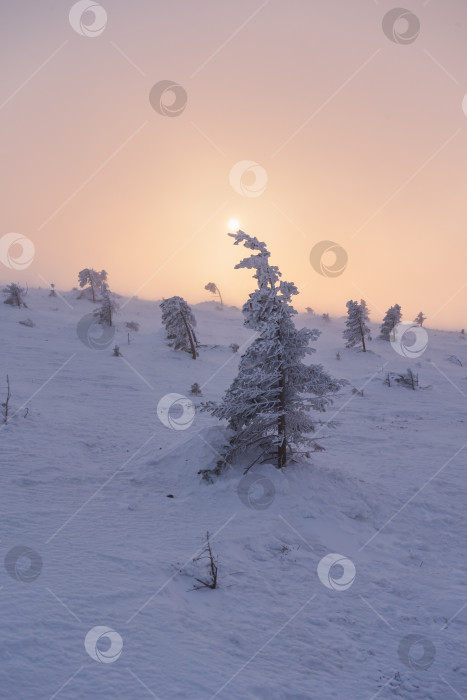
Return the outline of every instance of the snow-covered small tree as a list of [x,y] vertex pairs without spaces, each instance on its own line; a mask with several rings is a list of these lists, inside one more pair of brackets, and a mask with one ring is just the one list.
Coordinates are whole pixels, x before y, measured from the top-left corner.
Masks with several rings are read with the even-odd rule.
[[51,288],[49,292],[49,296],[56,297],[57,295],[55,289],[55,284],[51,283],[50,286]]
[[127,332],[127,336],[128,344],[130,344],[130,331],[138,332],[140,327],[138,322],[134,321],[129,321],[125,323],[126,328],[128,329]]
[[178,296],[174,296],[163,300],[160,306],[162,310],[162,322],[166,329],[167,336],[175,350],[181,350],[191,353],[194,360],[198,354],[196,350],[199,344],[194,329],[196,326],[196,320],[190,307],[184,299]]
[[210,293],[217,294],[219,297],[221,310],[223,310],[223,302],[220,290],[216,284],[212,282],[209,282],[205,287],[206,290],[212,292]]
[[299,292],[294,284],[280,280],[281,274],[278,268],[269,264],[270,254],[265,244],[241,231],[229,235],[235,239],[235,245],[242,244],[255,253],[244,259],[235,267],[255,270],[254,277],[257,281],[257,287],[243,307],[244,325],[258,334],[241,358],[238,374],[220,403],[208,402],[202,408],[220,419],[226,419],[232,432],[230,443],[225,459],[218,464],[217,473],[238,454],[249,451],[254,458],[250,466],[260,460],[274,459],[278,468],[284,467],[290,457],[311,444],[310,434],[316,429],[309,415],[309,408],[323,411],[331,401],[330,395],[339,390],[341,384],[329,376],[320,365],[310,365],[303,362],[305,357],[315,351],[309,347],[309,342],[317,339],[321,331],[295,327],[292,316],[297,313],[291,304],[291,298]]
[[196,382],[192,384],[190,391],[191,394],[198,396],[202,396],[202,390],[198,382]]
[[103,285],[107,279],[107,273],[104,269],[99,272],[91,268],[85,268],[78,273],[79,284],[81,288],[87,287],[91,292],[93,302],[96,303],[96,296],[102,289]]
[[380,333],[379,338],[385,340],[390,341],[390,335],[394,328],[401,320],[402,316],[401,309],[400,305],[396,304],[389,308],[383,320],[382,324],[380,328]]
[[314,315],[314,311],[312,307],[306,307],[306,312],[309,314]]
[[100,307],[94,311],[94,314],[101,325],[109,327],[113,326],[113,319],[114,315],[118,310],[119,306],[114,297],[107,284],[103,282],[102,289],[102,302]]
[[414,323],[416,323],[420,326],[423,326],[424,321],[426,320],[426,316],[424,316],[423,312],[419,312],[419,313],[414,320]]
[[2,292],[6,297],[3,303],[13,306],[22,307],[27,308],[27,304],[24,301],[23,297],[26,293],[25,289],[19,285],[15,283],[10,283],[3,288]]
[[350,348],[361,344],[363,352],[366,352],[366,346],[365,339],[371,340],[370,328],[366,325],[369,320],[369,312],[365,300],[362,299],[360,304],[356,301],[351,300],[346,303],[348,316],[346,320],[346,328],[343,333],[343,336],[346,341],[346,347]]
[[322,319],[327,322],[330,322],[330,318],[329,313],[323,313],[322,315]]
[[138,322],[134,321],[129,321],[125,323],[126,328],[132,331],[137,332],[139,331],[140,326]]

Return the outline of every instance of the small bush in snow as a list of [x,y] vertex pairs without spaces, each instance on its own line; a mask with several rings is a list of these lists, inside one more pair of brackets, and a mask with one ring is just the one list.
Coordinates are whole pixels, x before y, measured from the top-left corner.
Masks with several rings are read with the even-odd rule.
[[35,327],[35,326],[34,322],[30,319],[29,318],[24,320],[19,321],[19,324],[23,325],[27,327]]
[[120,349],[118,345],[115,345],[114,349],[113,350],[113,356],[119,357],[122,356]]
[[3,288],[2,292],[6,297],[4,303],[9,305],[19,307],[17,308],[23,307],[27,308],[27,305],[24,301],[23,297],[26,293],[25,289],[16,283],[12,283],[7,285]]
[[201,388],[197,382],[196,382],[194,383],[193,383],[190,390],[191,394],[198,396],[202,396],[202,392]]
[[325,322],[330,322],[330,317],[329,313],[323,313],[322,316],[322,320],[327,321]]
[[392,372],[388,372],[385,383],[390,387],[396,384],[410,388],[413,390],[419,389],[419,382],[418,375],[413,373],[413,372],[409,367],[405,374],[398,373]]
[[192,560],[195,562],[206,560],[208,569],[206,574],[203,579],[196,577],[194,578],[200,585],[194,586],[194,589],[198,590],[203,588],[216,589],[218,580],[218,558],[214,556],[210,541],[210,533],[206,532],[206,544],[199,556]]
[[236,343],[231,343],[229,347],[231,348],[234,353],[238,352],[239,348],[239,345]]

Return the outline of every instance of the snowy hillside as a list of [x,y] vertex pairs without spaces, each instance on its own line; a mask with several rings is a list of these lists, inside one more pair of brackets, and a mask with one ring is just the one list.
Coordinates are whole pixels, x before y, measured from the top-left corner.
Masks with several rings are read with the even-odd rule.
[[[103,349],[88,348],[78,337],[77,326],[94,305],[73,291],[52,299],[44,289],[31,289],[24,310],[1,304],[0,404],[5,401],[7,373],[11,388],[8,424],[0,426],[1,478],[1,568],[0,695],[4,700],[181,699],[271,700],[409,698],[432,700],[467,697],[467,526],[465,461],[466,445],[467,343],[459,332],[428,330],[428,348],[418,359],[398,356],[389,342],[372,339],[366,353],[343,348],[343,318],[326,322],[307,313],[296,317],[297,325],[322,330],[312,362],[319,362],[335,377],[348,380],[329,411],[313,416],[334,423],[318,429],[322,451],[312,452],[310,460],[279,470],[268,464],[255,465],[246,481],[238,468],[209,485],[202,481],[197,471],[214,467],[225,438],[225,426],[198,408],[202,401],[220,398],[236,374],[242,348],[252,339],[239,310],[210,303],[193,306],[201,346],[198,360],[168,347],[157,302],[121,299],[116,331]],[[176,429],[164,425],[157,412],[160,399],[174,393],[188,397],[195,406],[194,420]],[[208,576],[206,559],[198,560],[208,530],[218,565],[218,588],[195,590],[196,579]],[[409,366],[419,377],[419,390],[384,383],[388,372],[405,372]],[[141,328],[127,340],[127,321],[137,321]],[[194,381],[202,387],[202,397],[189,394]],[[341,555],[341,565],[325,558],[334,553]],[[111,356],[116,343],[123,357]],[[18,323],[31,318],[33,328]]]

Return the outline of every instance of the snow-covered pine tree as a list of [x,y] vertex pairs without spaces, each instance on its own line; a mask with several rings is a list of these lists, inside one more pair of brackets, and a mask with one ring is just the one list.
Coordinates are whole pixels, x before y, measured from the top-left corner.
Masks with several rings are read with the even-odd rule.
[[198,355],[196,349],[199,344],[194,329],[196,326],[196,320],[190,307],[184,299],[178,296],[174,296],[163,300],[160,306],[162,310],[162,322],[166,328],[167,336],[175,350],[182,350],[191,353],[194,360]]
[[419,313],[414,320],[414,323],[416,323],[420,326],[423,326],[424,321],[426,320],[426,316],[424,316],[423,312],[419,312]]
[[390,335],[396,325],[400,322],[402,317],[400,305],[396,304],[394,306],[390,307],[387,311],[380,328],[380,333],[379,338],[385,340],[390,341]]
[[96,294],[101,291],[103,285],[107,279],[107,273],[104,269],[99,272],[89,268],[85,268],[78,273],[79,284],[81,288],[87,287],[91,292],[93,302],[96,303]]
[[[323,412],[331,400],[330,395],[339,390],[341,384],[329,376],[320,365],[305,365],[303,359],[314,351],[308,344],[319,337],[320,330],[296,329],[292,316],[297,313],[290,303],[292,297],[299,292],[294,284],[280,280],[281,274],[278,268],[269,264],[270,254],[265,244],[241,231],[227,234],[235,239],[235,245],[241,244],[256,253],[243,259],[235,268],[254,269],[257,287],[243,307],[244,325],[258,334],[240,360],[238,374],[220,403],[208,402],[202,408],[220,419],[226,419],[232,432],[225,458],[212,473],[217,473],[238,454],[248,451],[255,458],[247,469],[260,460],[274,459],[278,468],[284,467],[290,457],[311,444],[310,434],[316,429],[308,411],[312,408]],[[204,472],[205,477],[209,479],[210,473]]]
[[26,293],[25,289],[19,285],[15,283],[10,283],[3,288],[2,292],[6,297],[4,303],[12,306],[23,307],[27,308],[27,305],[24,301],[23,297]]
[[114,315],[118,310],[119,306],[114,297],[107,284],[104,282],[102,286],[102,302],[100,307],[93,312],[98,321],[101,325],[110,327],[113,326],[113,319]]
[[354,347],[361,344],[363,352],[366,352],[366,346],[365,339],[371,340],[371,335],[370,330],[366,323],[369,319],[369,312],[365,300],[362,299],[360,304],[356,301],[351,300],[346,303],[348,316],[346,320],[346,328],[343,333],[347,348]]
[[219,296],[221,310],[223,310],[223,301],[221,293],[218,287],[215,283],[211,282],[209,282],[209,283],[205,285],[205,289],[210,292]]

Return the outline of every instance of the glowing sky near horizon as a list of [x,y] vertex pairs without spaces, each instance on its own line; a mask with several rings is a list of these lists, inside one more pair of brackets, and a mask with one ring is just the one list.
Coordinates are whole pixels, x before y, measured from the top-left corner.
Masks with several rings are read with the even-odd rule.
[[[256,0],[217,1],[101,0],[101,14],[70,12],[74,3],[62,0],[26,0],[3,4],[0,48],[3,77],[0,90],[2,220],[0,238],[13,231],[33,241],[35,257],[26,270],[13,269],[0,261],[0,282],[17,281],[37,286],[53,281],[60,290],[77,286],[77,273],[82,267],[106,268],[114,291],[154,299],[178,293],[192,303],[212,299],[204,287],[210,280],[219,285],[226,303],[242,304],[254,283],[247,271],[233,269],[244,252],[227,235],[234,219],[247,232],[268,243],[274,264],[301,289],[296,305],[342,316],[347,299],[365,297],[375,320],[393,303],[401,304],[405,321],[424,310],[428,326],[455,328],[467,326],[467,217],[466,176],[467,150],[467,5],[464,0],[404,0],[404,8],[419,20],[419,30],[404,43],[394,39],[410,30],[408,19],[399,19],[392,39],[383,31],[382,20],[399,3],[371,0]],[[344,271],[333,277],[318,273],[310,263],[310,251],[323,240],[344,248],[348,257]],[[158,97],[163,80],[180,86]],[[323,256],[324,264],[333,267],[333,252]],[[85,33],[96,19],[96,31]]]

